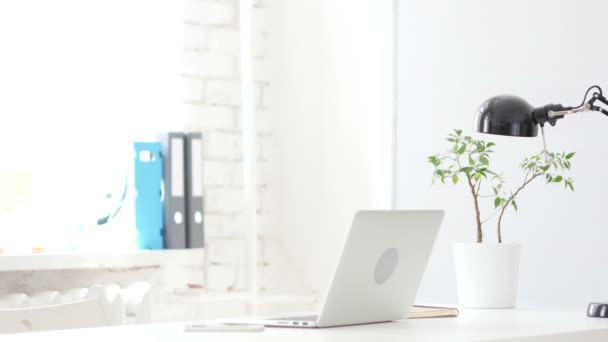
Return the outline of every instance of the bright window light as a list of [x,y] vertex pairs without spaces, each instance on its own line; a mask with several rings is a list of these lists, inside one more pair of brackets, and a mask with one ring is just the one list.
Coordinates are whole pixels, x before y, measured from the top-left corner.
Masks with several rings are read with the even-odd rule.
[[97,221],[115,208],[121,197],[132,161],[131,142],[150,140],[155,134],[176,126],[175,120],[181,120],[179,101],[181,92],[180,73],[183,9],[181,3],[169,0],[150,1],[138,0],[5,0],[0,3],[0,250],[29,251],[33,248],[54,249],[124,249],[132,247],[133,225],[126,222],[111,233],[79,235],[84,226],[94,226]]

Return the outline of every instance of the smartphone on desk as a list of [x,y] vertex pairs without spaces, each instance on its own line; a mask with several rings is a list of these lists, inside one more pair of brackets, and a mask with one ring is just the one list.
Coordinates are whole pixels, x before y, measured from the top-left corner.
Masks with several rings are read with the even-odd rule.
[[213,323],[190,323],[185,325],[184,331],[187,332],[259,332],[264,331],[264,325],[250,324],[235,324]]

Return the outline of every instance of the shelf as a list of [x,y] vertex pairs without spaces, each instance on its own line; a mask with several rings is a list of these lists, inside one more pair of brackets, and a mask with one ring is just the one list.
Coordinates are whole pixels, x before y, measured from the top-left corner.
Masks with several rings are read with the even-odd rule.
[[157,250],[142,250],[130,252],[112,253],[101,253],[97,252],[85,253],[49,253],[16,255],[14,254],[0,255],[0,272],[78,269],[121,268],[147,267],[173,265],[203,265],[204,259],[203,249],[199,248],[195,249]]

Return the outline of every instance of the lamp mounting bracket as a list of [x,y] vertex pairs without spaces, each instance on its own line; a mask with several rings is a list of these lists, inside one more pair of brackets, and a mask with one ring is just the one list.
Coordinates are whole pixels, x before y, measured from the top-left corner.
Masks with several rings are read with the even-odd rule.
[[[580,112],[591,111],[595,111],[600,112],[608,116],[608,110],[594,104],[597,100],[607,106],[608,106],[608,99],[605,98],[602,93],[602,89],[598,86],[593,86],[588,89],[582,104],[577,107],[565,107],[561,110],[548,110],[547,113],[549,119],[557,119],[562,118],[566,115],[575,114]],[[593,93],[592,97],[586,103],[585,101],[589,92],[592,88],[597,88],[598,92]]]

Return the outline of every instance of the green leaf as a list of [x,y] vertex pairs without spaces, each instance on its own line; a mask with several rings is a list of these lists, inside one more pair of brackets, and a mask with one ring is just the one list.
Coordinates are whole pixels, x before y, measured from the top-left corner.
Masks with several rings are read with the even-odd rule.
[[501,205],[502,201],[502,199],[498,197],[496,197],[494,203],[495,208],[497,208]]
[[462,133],[462,130],[458,129],[454,129],[454,131],[459,137]]
[[475,163],[472,157],[470,155],[469,157],[469,165],[475,165]]
[[457,183],[459,179],[457,174],[455,174],[452,176],[452,180],[453,184],[457,184]]
[[489,163],[488,159],[484,156],[482,155],[479,159],[480,163],[484,165],[488,165]]
[[566,183],[568,187],[569,187],[571,191],[574,191],[574,188],[572,182],[568,182]]
[[460,148],[459,150],[458,148],[457,154],[461,155],[462,154],[466,151],[466,145],[463,144]]
[[511,202],[511,204],[517,213],[518,209],[518,208],[516,203],[513,199]]
[[553,181],[553,182],[558,183],[562,181],[563,177],[561,176],[557,176]]
[[491,142],[488,142],[486,146],[488,148],[493,147],[491,146],[495,146],[495,143]]
[[541,170],[544,172],[547,172],[549,170],[550,166],[551,165],[546,165],[542,167],[541,166]]
[[454,138],[450,138],[452,137],[445,139],[449,142],[453,142],[454,143],[458,141],[458,139]]
[[473,170],[473,167],[470,167],[466,166],[468,167],[463,167],[459,170],[462,172],[464,172],[468,174],[469,172]]
[[565,157],[566,160],[568,160],[572,158],[575,154],[575,152],[574,152],[567,154]]

